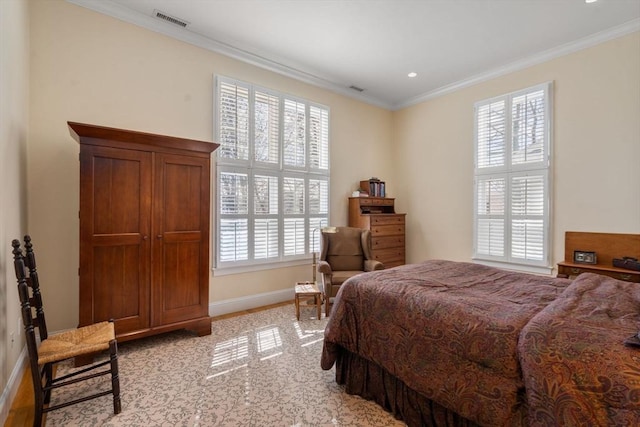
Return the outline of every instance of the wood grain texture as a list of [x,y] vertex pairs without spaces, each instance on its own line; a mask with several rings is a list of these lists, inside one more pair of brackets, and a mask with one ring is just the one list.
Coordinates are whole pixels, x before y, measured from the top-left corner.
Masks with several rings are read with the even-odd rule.
[[210,157],[219,144],[113,128],[69,122],[70,133],[80,144],[80,326],[114,318],[118,340],[122,341],[184,328],[204,334],[210,321],[208,314],[210,217]]
[[371,230],[372,240],[372,255],[374,259],[383,263],[386,268],[394,267],[405,263],[406,256],[405,251],[405,213],[395,213],[394,198],[366,197],[349,197],[349,226]]
[[[565,232],[565,261],[558,263],[558,277],[573,277],[588,272],[609,276],[621,280],[640,283],[640,272],[631,270],[618,268],[613,266],[613,259],[628,256],[640,259],[640,234],[604,233],[578,232]],[[596,252],[597,264],[574,263],[574,251]]]

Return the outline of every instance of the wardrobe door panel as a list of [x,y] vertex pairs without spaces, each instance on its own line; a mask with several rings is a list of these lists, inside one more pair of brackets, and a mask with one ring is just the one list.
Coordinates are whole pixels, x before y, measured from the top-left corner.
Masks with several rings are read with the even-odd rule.
[[151,154],[135,150],[122,150],[88,145],[81,150],[80,163],[80,270],[80,326],[111,319],[115,320],[116,332],[120,334],[149,327],[150,245],[151,179]]
[[153,226],[154,230],[153,269],[154,297],[153,295],[154,324],[168,323],[208,316],[209,255],[208,250],[209,222],[209,158],[164,154],[158,154],[156,158]]

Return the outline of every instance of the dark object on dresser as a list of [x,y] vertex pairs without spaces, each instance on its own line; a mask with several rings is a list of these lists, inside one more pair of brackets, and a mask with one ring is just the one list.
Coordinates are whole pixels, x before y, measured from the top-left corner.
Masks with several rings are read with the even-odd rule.
[[623,257],[622,259],[614,258],[613,261],[613,266],[619,268],[632,270],[636,271],[640,271],[640,262],[637,258],[627,257]]

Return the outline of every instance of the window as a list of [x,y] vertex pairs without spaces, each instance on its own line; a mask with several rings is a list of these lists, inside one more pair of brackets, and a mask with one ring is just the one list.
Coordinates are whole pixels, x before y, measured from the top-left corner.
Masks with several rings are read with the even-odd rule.
[[549,237],[549,209],[550,191],[549,177],[551,150],[550,136],[551,122],[551,82],[492,99],[479,102],[475,104],[475,150],[474,259],[536,272],[550,272]]
[[217,200],[216,267],[222,269],[272,265],[276,263],[306,259],[311,252],[319,248],[318,228],[329,225],[329,108],[284,94],[223,77],[216,77],[216,141],[221,144],[217,152]]

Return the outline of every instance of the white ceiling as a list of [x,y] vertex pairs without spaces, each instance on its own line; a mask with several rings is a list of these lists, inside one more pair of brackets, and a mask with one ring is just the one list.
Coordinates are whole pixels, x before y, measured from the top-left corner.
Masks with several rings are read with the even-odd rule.
[[[589,5],[581,0],[69,0],[74,3],[221,53],[390,109],[397,109],[462,86],[524,67],[640,29],[640,0],[600,0]],[[154,10],[190,23],[184,28],[155,18]],[[364,89],[362,94],[348,88],[352,85]],[[417,77],[408,79],[407,74],[412,71],[418,73]]]

